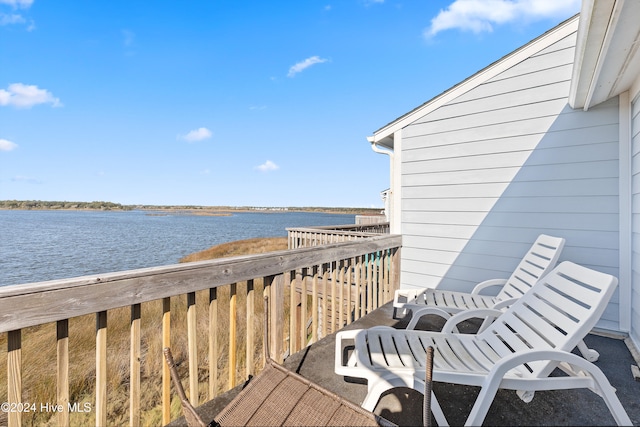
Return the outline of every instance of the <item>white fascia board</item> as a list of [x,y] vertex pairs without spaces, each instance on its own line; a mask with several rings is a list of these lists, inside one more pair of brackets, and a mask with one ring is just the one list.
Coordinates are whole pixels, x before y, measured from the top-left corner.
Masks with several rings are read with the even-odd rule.
[[636,77],[636,78],[629,91],[630,93],[630,99],[634,102],[638,102],[638,95],[640,95],[640,75],[639,73]]
[[589,83],[597,62],[600,48],[594,49],[595,42],[587,43],[593,39],[594,28],[598,28],[599,33],[601,34],[599,38],[604,38],[604,34],[606,30],[606,24],[594,22],[594,18],[600,18],[602,14],[594,14],[594,0],[583,0],[580,15],[580,19],[577,36],[569,97],[569,103],[572,108],[583,108],[589,87]]
[[376,142],[382,145],[393,147],[392,139],[394,133],[456,98],[514,66],[531,56],[560,40],[577,31],[578,27],[578,14],[576,16],[566,21],[503,58],[492,64],[455,86],[375,132],[370,141]]
[[640,20],[640,2],[636,0],[615,0],[601,1],[585,0],[581,13],[581,20],[578,32],[578,39],[570,92],[569,103],[574,108],[582,108],[586,110],[624,92],[629,91],[632,97],[638,91],[634,89],[640,70]]

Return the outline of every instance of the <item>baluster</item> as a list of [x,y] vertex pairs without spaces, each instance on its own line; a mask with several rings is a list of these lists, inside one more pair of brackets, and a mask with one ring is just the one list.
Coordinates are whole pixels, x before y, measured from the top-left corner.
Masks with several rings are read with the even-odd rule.
[[366,277],[367,287],[367,312],[365,313],[369,313],[372,311],[373,307],[374,294],[373,289],[373,254],[367,254],[367,273]]
[[301,301],[301,306],[300,313],[301,311],[300,322],[300,342],[299,349],[304,348],[307,344],[307,287],[306,278],[308,274],[307,272],[307,268],[305,268],[296,271],[296,282],[300,284],[301,291],[300,295]]
[[69,411],[69,326],[69,322],[67,318],[56,322],[57,354],[57,403],[62,406],[62,411],[58,412],[56,419],[57,426],[70,426]]
[[106,362],[107,354],[107,312],[104,311],[96,313],[96,400],[95,408],[96,418],[96,427],[106,426],[107,422],[107,389],[106,385],[107,379],[107,366]]
[[383,261],[382,252],[376,252],[376,261],[375,267],[377,272],[378,292],[378,298],[376,308],[379,308],[384,302],[384,290]]
[[[171,408],[171,400],[170,389],[171,383],[169,368],[167,364],[163,362],[162,367],[162,421],[164,425],[168,424],[171,420],[170,412]],[[170,308],[170,297],[166,297],[162,299],[162,308],[163,312],[162,319],[162,348],[171,347],[170,338],[171,317],[170,316],[171,311]]]
[[317,342],[318,340],[319,315],[318,310],[319,310],[318,291],[318,265],[312,267],[313,271],[312,272],[312,342]]
[[255,311],[255,307],[254,280],[252,279],[247,281],[246,310],[246,377],[247,379],[254,374],[254,322],[253,322]]
[[187,293],[187,332],[188,348],[189,370],[189,401],[194,406],[198,406],[199,401],[198,390],[198,368],[197,345],[196,295],[194,291]]
[[217,364],[218,356],[218,342],[217,323],[218,311],[217,288],[209,288],[209,347],[208,351],[209,365],[209,392],[208,396],[210,400],[216,396],[218,387],[218,368]]
[[333,261],[331,264],[331,315],[332,319],[331,326],[331,333],[336,332],[337,302],[337,282],[338,278],[337,271],[337,262]]
[[347,299],[347,311],[346,309],[347,315],[346,324],[349,325],[352,321],[352,295],[353,289],[352,282],[353,276],[352,274],[353,266],[355,263],[355,259],[351,258],[347,264],[347,275],[346,279]]
[[322,284],[322,293],[323,297],[322,304],[322,337],[327,336],[328,328],[328,268],[328,264],[323,264],[322,269],[323,269]]
[[140,359],[141,355],[141,328],[141,304],[133,304],[131,308],[130,335],[130,423],[130,427],[135,427],[141,425],[140,412],[140,402],[141,382],[140,373],[141,363]]
[[[9,405],[22,403],[22,381],[21,364],[22,360],[21,345],[21,330],[8,331],[7,344],[7,396]],[[9,411],[8,418],[8,427],[17,427],[21,426],[22,417],[20,411]]]
[[286,271],[284,274],[284,283],[289,289],[289,354],[292,354],[296,352],[297,334],[297,324],[296,320],[297,302],[295,284],[292,283],[292,278],[291,271]]
[[234,388],[236,384],[236,366],[237,356],[236,352],[237,348],[237,326],[236,322],[237,306],[237,299],[236,290],[237,284],[233,282],[230,286],[229,319],[229,352],[228,356],[229,382],[228,380],[229,389]]
[[344,299],[345,271],[344,260],[340,261],[339,277],[338,281],[339,287],[339,307],[338,324],[337,328],[338,330],[342,328],[344,323],[344,307],[345,297]]
[[283,358],[284,326],[283,328],[284,316],[284,277],[281,275],[277,276],[268,276],[270,287],[271,297],[269,303],[271,306],[269,311],[270,315],[270,326],[269,330],[271,335],[271,339],[269,347],[275,361],[282,364]]
[[354,286],[355,290],[354,307],[354,320],[360,319],[361,314],[360,312],[361,308],[361,289],[360,285],[361,275],[361,256],[356,256],[354,266]]

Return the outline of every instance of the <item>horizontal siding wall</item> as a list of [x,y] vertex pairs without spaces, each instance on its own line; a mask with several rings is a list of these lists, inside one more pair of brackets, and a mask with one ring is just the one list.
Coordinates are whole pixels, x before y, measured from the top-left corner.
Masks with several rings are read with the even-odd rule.
[[[569,260],[612,274],[618,274],[618,99],[614,99],[587,112],[571,109],[567,103],[576,38],[573,34],[532,56],[405,127],[402,134],[402,230],[403,236],[402,287],[436,287],[467,291],[480,281],[493,278],[507,278],[538,235],[542,233],[564,237],[568,240],[560,260]],[[599,326],[616,329],[618,324],[617,293]]]
[[631,336],[637,346],[640,346],[640,96],[632,105],[632,181],[632,270],[631,317]]

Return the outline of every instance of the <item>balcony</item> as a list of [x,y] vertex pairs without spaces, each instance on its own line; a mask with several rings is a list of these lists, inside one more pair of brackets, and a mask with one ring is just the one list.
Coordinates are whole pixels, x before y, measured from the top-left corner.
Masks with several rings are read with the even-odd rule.
[[[513,391],[500,389],[484,421],[484,425],[505,426],[530,425],[570,425],[593,426],[616,425],[602,399],[590,391],[582,389],[537,392],[531,403],[522,402]],[[334,374],[335,334],[331,334],[288,358],[284,363],[287,368],[339,395],[355,403],[361,403],[367,392],[367,384],[361,380],[342,377]],[[634,381],[630,366],[638,363],[632,356],[624,340],[617,337],[595,334],[590,334],[585,339],[586,344],[600,353],[600,359],[596,363],[617,390],[617,394],[634,425],[638,425],[640,418],[640,381]],[[397,389],[382,396],[373,412],[398,425],[423,426],[422,411],[422,394],[410,389]],[[474,387],[435,383],[434,391],[451,425],[463,425],[480,389]],[[357,329],[383,325],[399,328],[407,327],[408,319],[394,319],[392,303],[388,303],[348,325],[343,329]],[[212,420],[241,389],[240,386],[197,408],[198,413],[206,420]],[[426,318],[417,325],[419,329],[438,330],[443,323],[434,319]],[[186,425],[184,419],[180,418],[170,424],[174,427]]]
[[[405,320],[394,320],[389,302],[398,284],[401,238],[383,231],[311,228],[290,230],[295,249],[270,253],[166,266],[0,288],[0,362],[1,400],[15,406],[29,404],[28,411],[0,412],[0,425],[42,424],[47,421],[56,425],[152,425],[184,422],[161,352],[163,347],[171,346],[184,379],[188,379],[187,394],[206,420],[211,418],[262,367],[262,294],[270,296],[269,346],[272,358],[313,381],[355,403],[360,403],[366,393],[366,383],[337,376],[333,369],[335,332],[344,328],[364,328],[376,325],[405,327]],[[614,423],[600,398],[587,391],[559,391],[539,393],[531,404],[524,404],[511,391],[500,392],[486,419],[486,424],[505,425],[553,424],[602,425]],[[640,423],[640,382],[634,381],[629,367],[636,362],[622,340],[590,334],[585,341],[602,354],[598,365],[610,380],[633,422]],[[382,397],[375,412],[401,425],[421,424],[421,394],[401,389]],[[434,389],[451,423],[461,424],[478,391],[473,388],[436,384]],[[90,331],[91,350],[77,348],[81,329]],[[428,319],[422,327],[439,327]],[[48,331],[53,339],[42,339],[42,331]],[[36,365],[39,356],[46,366]],[[120,381],[112,380],[117,371]]]

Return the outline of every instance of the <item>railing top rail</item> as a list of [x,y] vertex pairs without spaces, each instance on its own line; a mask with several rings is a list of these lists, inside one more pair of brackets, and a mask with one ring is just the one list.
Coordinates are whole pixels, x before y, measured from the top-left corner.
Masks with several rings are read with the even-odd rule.
[[8,331],[83,315],[188,293],[252,279],[277,275],[284,272],[353,257],[381,250],[401,247],[401,235],[378,235],[366,239],[320,246],[195,262],[155,267],[27,284],[0,287],[0,332]]
[[382,222],[380,223],[365,224],[361,224],[353,225],[355,224],[341,225],[318,226],[296,227],[291,227],[285,229],[288,231],[316,231],[320,230],[327,231],[359,230],[364,229],[387,227],[389,226],[389,222]]
[[297,228],[293,229],[287,229],[287,231],[304,232],[321,234],[328,235],[335,235],[356,236],[369,237],[380,236],[381,233],[372,232],[354,231],[356,230],[351,231],[339,230],[323,230],[304,228]]

